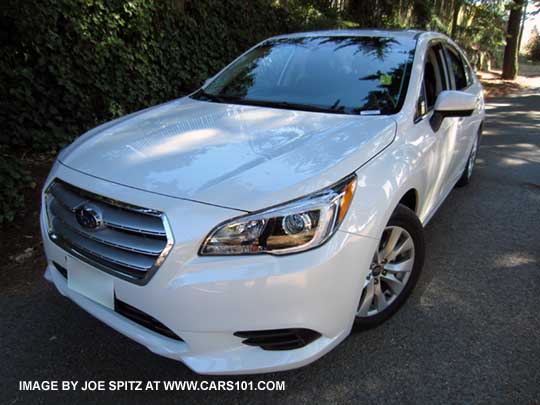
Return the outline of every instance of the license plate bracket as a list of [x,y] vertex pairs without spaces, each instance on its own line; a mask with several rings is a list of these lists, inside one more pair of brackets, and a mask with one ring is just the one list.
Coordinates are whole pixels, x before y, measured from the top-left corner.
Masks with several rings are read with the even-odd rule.
[[114,310],[114,278],[110,275],[99,270],[71,256],[66,256],[66,267],[68,275],[68,288],[80,294],[93,301],[113,310]]

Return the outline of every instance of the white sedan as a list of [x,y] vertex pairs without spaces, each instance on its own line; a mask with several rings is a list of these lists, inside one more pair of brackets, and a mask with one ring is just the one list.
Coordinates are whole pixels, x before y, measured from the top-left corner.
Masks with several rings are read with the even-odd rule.
[[269,372],[302,366],[319,358],[345,339],[353,328],[370,328],[389,318],[404,303],[421,274],[425,247],[422,230],[455,185],[466,185],[471,178],[484,116],[482,89],[462,51],[449,38],[434,32],[356,30],[312,32],[280,36],[263,41],[243,54],[192,94],[109,122],[86,133],[60,153],[44,188],[41,224],[47,260],[46,278],[63,294],[98,319],[156,353],[180,361],[198,373],[229,374]]

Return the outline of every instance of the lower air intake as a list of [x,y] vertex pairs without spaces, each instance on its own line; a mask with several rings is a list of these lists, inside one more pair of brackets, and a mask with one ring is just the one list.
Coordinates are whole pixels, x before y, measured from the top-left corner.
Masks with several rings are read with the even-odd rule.
[[265,350],[277,351],[278,350],[290,350],[302,348],[312,342],[319,338],[321,334],[313,330],[298,328],[292,329],[283,329],[252,331],[243,331],[235,332],[234,335],[245,339],[241,343],[251,346],[257,346]]
[[180,341],[184,341],[167,327],[157,320],[149,315],[130,305],[115,298],[114,304],[115,306],[115,312],[120,314],[138,324],[157,333],[172,339]]

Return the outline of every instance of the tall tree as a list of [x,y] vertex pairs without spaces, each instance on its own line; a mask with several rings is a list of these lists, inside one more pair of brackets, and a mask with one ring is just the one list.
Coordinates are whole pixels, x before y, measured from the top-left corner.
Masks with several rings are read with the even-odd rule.
[[461,0],[455,0],[454,3],[453,14],[452,19],[451,32],[450,36],[454,39],[456,38],[458,22],[458,19],[461,7]]
[[524,5],[524,0],[513,0],[510,6],[510,13],[508,21],[506,36],[506,45],[504,55],[502,78],[508,80],[513,80],[517,77],[518,67],[519,38],[521,21]]

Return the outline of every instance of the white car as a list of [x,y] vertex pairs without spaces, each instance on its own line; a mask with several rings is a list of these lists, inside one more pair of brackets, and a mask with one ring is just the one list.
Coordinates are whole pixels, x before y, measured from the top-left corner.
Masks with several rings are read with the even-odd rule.
[[355,30],[302,33],[269,38],[247,51],[192,94],[112,121],[89,131],[60,153],[43,190],[41,222],[47,265],[45,276],[59,291],[95,317],[159,355],[179,360],[198,373],[213,374],[258,373],[295,368],[316,360],[346,338],[354,327],[373,327],[391,316],[404,302],[418,279],[424,260],[423,228],[456,184],[465,185],[471,177],[484,116],[482,89],[462,51],[446,36],[434,32]]

